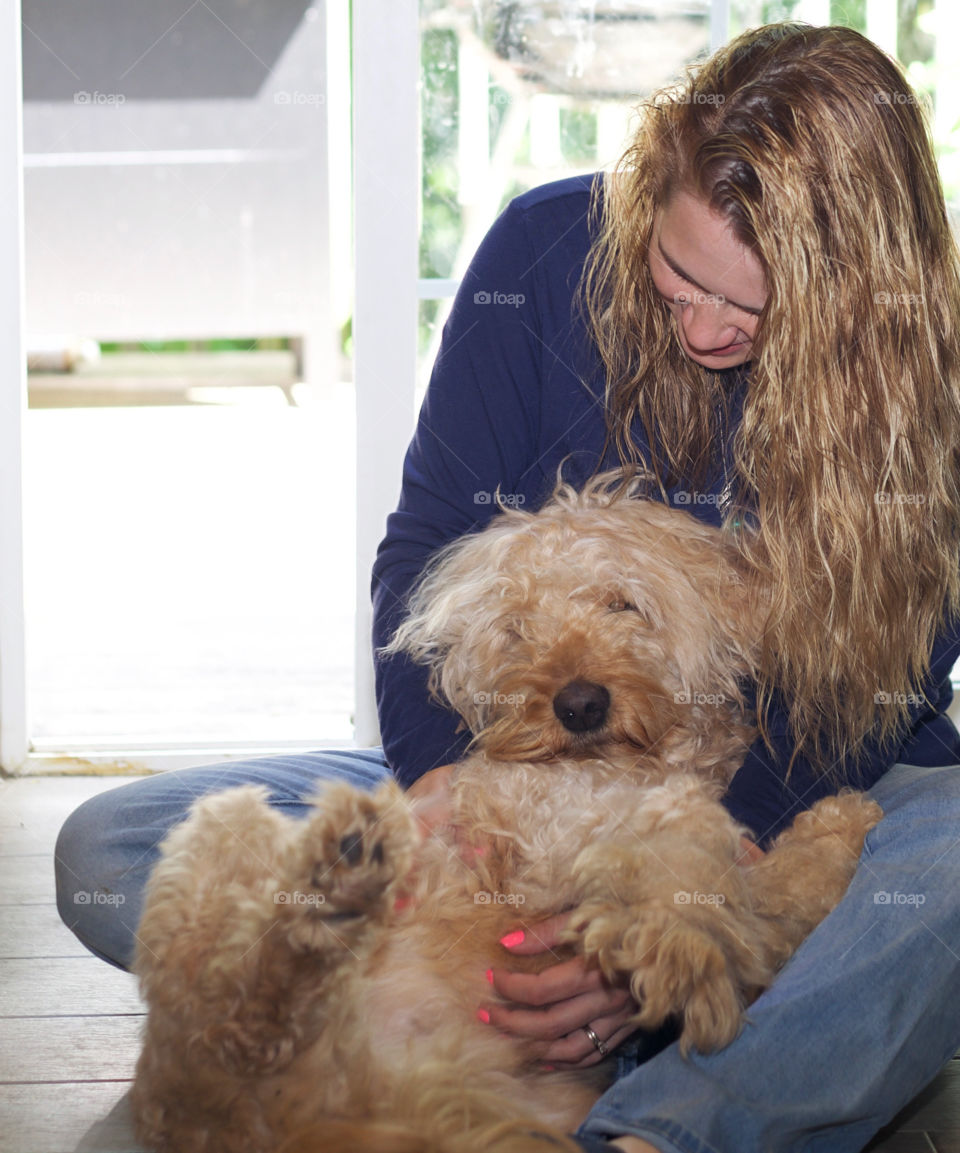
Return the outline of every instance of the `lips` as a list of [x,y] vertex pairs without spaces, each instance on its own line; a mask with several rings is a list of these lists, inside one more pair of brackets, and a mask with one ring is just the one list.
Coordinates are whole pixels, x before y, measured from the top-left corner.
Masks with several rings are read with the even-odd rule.
[[718,348],[702,351],[691,348],[691,351],[700,356],[721,356],[730,354],[744,347],[747,342],[743,341],[738,341]]

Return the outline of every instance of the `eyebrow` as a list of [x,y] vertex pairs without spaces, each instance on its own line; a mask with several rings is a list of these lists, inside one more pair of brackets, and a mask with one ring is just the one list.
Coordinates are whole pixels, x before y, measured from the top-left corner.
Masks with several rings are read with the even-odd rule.
[[[708,295],[713,295],[702,285],[695,280],[680,267],[663,249],[660,237],[656,235],[655,240],[660,255],[666,264],[670,267],[672,271],[682,279]],[[756,308],[744,305],[732,300],[728,297],[724,297],[725,301],[734,307],[751,314],[759,316],[763,308]]]

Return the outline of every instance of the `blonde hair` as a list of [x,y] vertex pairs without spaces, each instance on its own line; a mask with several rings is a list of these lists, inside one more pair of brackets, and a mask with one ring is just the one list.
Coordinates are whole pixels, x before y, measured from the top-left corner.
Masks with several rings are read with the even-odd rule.
[[720,214],[763,266],[769,292],[753,347],[742,420],[734,441],[734,505],[724,524],[745,521],[754,527],[738,532],[739,549],[771,599],[758,673],[759,721],[769,742],[769,708],[782,698],[797,751],[826,773],[843,757],[855,758],[869,735],[894,752],[906,731],[910,702],[919,694],[937,629],[960,609],[960,375],[960,273],[924,112],[895,63],[864,37],[848,28],[779,24],[744,33],[691,72],[684,87],[659,93],[646,103],[633,142],[593,203],[598,233],[580,289],[607,376],[608,436],[626,463],[640,461],[630,426],[639,420],[650,448],[648,464],[663,494],[671,483],[704,481],[718,462],[718,414],[725,402],[725,378],[687,359],[649,274],[648,249],[656,212],[679,189],[691,192]]

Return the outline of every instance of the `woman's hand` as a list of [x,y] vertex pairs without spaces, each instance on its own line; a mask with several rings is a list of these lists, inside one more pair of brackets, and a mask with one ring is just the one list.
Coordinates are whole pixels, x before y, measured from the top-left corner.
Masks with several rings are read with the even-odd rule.
[[[628,990],[610,987],[598,971],[588,969],[580,956],[558,963],[536,975],[519,973],[498,967],[491,970],[493,988],[512,1005],[487,1005],[480,1011],[487,1014],[491,1026],[523,1038],[531,1038],[539,1042],[536,1049],[544,1062],[555,1066],[584,1067],[596,1064],[604,1057],[585,1030],[588,1026],[607,1050],[612,1050],[636,1029],[629,1021],[637,1008]],[[522,929],[522,939],[512,944],[513,933],[504,938],[511,954],[530,955],[550,951],[560,943],[560,933],[569,917],[566,913]]]

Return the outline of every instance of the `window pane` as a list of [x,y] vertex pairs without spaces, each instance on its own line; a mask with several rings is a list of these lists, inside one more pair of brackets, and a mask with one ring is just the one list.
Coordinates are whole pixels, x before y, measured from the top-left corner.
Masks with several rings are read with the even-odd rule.
[[[216,0],[186,9],[167,0],[132,6],[124,0],[24,0],[25,186],[28,344],[82,359],[71,372],[33,373],[26,434],[27,629],[32,736],[40,748],[307,742],[350,739],[353,692],[354,504],[353,392],[336,357],[336,331],[349,315],[331,302],[328,145],[328,92],[348,93],[347,52],[330,54],[342,74],[328,76],[324,9],[304,0]],[[330,170],[349,175],[349,153],[334,155]],[[82,362],[90,345],[103,356]]]
[[[628,139],[632,108],[645,96],[679,78],[685,65],[707,54],[709,43],[709,4],[704,0],[652,3],[633,0],[584,5],[550,0],[521,0],[507,5],[495,0],[421,0],[423,179],[420,275],[425,278],[459,278],[493,219],[513,196],[551,180],[611,167]],[[437,338],[421,328],[421,380],[429,370]],[[426,315],[431,325],[441,326],[450,302],[441,300]]]

